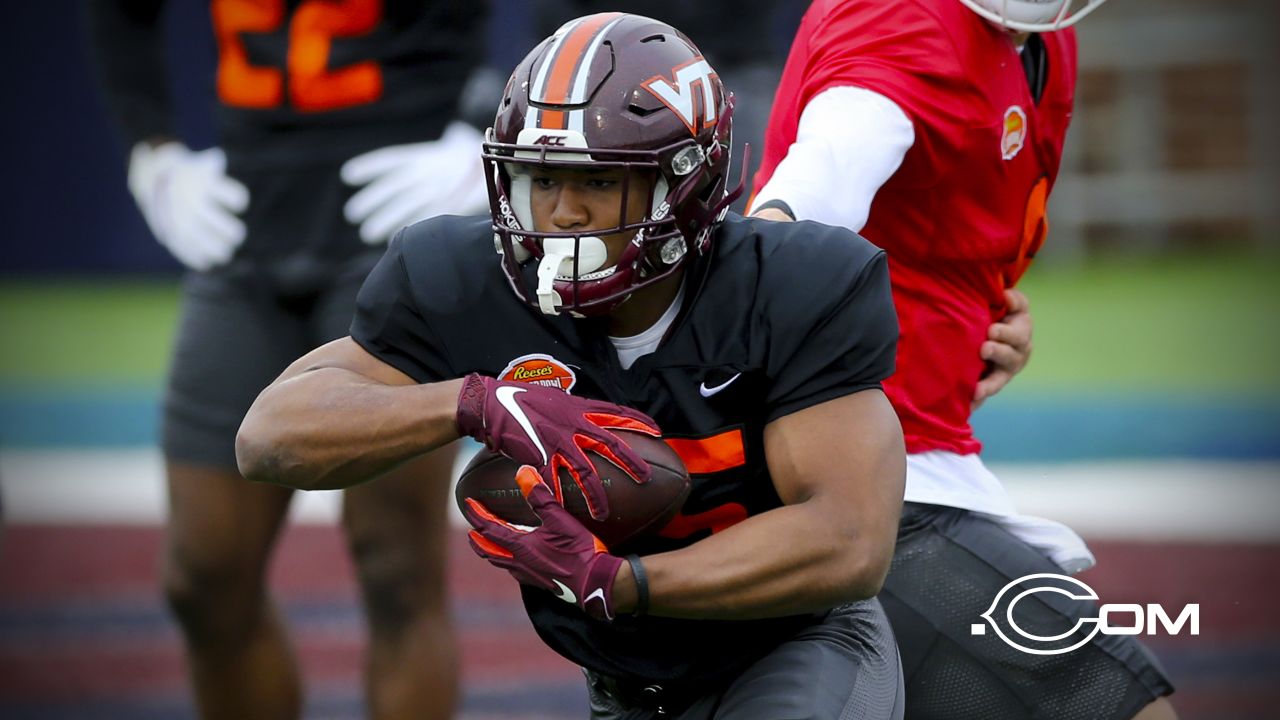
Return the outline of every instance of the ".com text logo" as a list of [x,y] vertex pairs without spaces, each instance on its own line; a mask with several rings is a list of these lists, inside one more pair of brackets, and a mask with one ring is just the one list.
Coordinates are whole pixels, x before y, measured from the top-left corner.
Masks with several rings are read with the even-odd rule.
[[1161,626],[1166,634],[1177,635],[1186,627],[1191,635],[1199,635],[1199,604],[1187,604],[1173,620],[1161,605],[1153,603],[1146,604],[1116,603],[1098,605],[1096,617],[1081,617],[1072,627],[1056,634],[1039,634],[1019,625],[1014,615],[1020,602],[1038,594],[1058,594],[1070,600],[1093,603],[1099,599],[1095,591],[1084,583],[1072,577],[1050,573],[1038,573],[1016,579],[1004,586],[996,596],[991,605],[981,616],[987,624],[976,623],[971,626],[971,635],[984,635],[989,625],[1005,644],[1027,653],[1039,655],[1055,655],[1070,652],[1086,644],[1098,633],[1117,635],[1155,635]]

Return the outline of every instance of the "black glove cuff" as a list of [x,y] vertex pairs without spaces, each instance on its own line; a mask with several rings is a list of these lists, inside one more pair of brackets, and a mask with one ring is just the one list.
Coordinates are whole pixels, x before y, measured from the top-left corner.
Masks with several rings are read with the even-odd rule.
[[773,199],[763,203],[755,208],[753,212],[758,212],[762,210],[772,208],[782,211],[794,220],[796,217],[795,213],[791,208],[788,203],[780,199]]

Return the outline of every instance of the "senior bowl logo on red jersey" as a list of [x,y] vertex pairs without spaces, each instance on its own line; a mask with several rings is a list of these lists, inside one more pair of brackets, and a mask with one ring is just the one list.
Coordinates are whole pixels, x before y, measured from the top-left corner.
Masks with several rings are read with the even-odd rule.
[[1005,111],[1003,122],[1003,131],[1001,139],[1001,149],[1003,160],[1011,160],[1024,146],[1027,134],[1028,126],[1026,114],[1020,106],[1012,105]]
[[528,354],[512,360],[500,374],[499,379],[505,381],[521,382],[563,389],[567,394],[576,382],[576,375],[570,367],[546,354]]

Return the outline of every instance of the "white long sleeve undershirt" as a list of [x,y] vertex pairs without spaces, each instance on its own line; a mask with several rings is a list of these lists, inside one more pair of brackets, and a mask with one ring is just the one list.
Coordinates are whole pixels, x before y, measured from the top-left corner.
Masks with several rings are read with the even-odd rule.
[[872,201],[877,191],[897,170],[915,139],[913,122],[898,105],[884,95],[859,87],[841,86],[826,89],[811,99],[802,112],[796,139],[766,185],[757,193],[751,211],[770,200],[781,200],[791,208],[797,219],[810,220],[860,231],[866,223]]

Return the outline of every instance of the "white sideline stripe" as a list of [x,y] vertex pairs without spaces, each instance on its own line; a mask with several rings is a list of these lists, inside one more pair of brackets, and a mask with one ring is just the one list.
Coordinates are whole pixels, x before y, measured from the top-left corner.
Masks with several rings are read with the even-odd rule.
[[[990,467],[1007,485],[1021,512],[1062,521],[1089,539],[1280,542],[1280,462],[1216,462],[1159,460],[1046,464],[994,463]],[[38,524],[158,524],[165,515],[161,455],[154,449],[100,450],[59,450],[0,450],[0,502],[7,522]],[[292,520],[304,523],[334,523],[339,516],[340,496],[336,491],[300,492],[291,509]],[[468,457],[465,452],[460,455],[458,470]],[[455,524],[465,524],[454,509]]]
[[1021,513],[1063,521],[1087,539],[1182,540],[1280,542],[1280,462],[1226,462],[1155,460],[1092,462],[1061,464],[991,464],[992,471],[1004,482]]
[[[98,524],[153,525],[160,523],[167,514],[162,456],[156,448],[133,449],[39,450],[0,450],[0,512],[7,522],[35,524]],[[341,491],[296,492],[290,510],[290,520],[301,523],[332,524],[340,519]],[[475,444],[460,451],[455,468],[455,479],[479,445]],[[464,520],[449,495],[455,525],[465,525]]]

